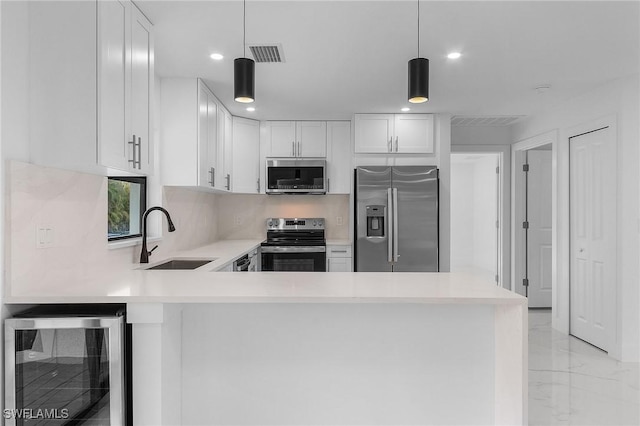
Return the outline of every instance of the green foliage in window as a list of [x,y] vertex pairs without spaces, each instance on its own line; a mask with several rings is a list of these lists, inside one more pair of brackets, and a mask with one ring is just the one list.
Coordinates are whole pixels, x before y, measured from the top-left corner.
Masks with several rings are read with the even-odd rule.
[[131,184],[127,182],[113,180],[109,180],[108,185],[108,236],[125,235],[129,233],[130,223],[130,188]]

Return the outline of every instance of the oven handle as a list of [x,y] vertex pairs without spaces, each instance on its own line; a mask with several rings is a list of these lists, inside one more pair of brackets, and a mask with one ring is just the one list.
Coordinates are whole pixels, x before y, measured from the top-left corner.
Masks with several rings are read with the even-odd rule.
[[262,253],[321,253],[326,252],[326,246],[302,246],[280,247],[264,246],[260,248]]

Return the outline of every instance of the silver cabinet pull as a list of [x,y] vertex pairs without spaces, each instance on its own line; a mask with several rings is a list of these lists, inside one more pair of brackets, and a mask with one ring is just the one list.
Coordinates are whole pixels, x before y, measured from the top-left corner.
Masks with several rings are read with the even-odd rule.
[[330,178],[327,178],[327,192],[331,191],[330,190]]
[[230,190],[230,174],[226,174],[226,189],[229,190]]
[[388,152],[393,152],[393,137],[392,135],[389,139],[388,148]]
[[347,250],[331,250],[332,253],[347,253]]
[[257,179],[257,193],[260,193],[260,179]]
[[212,167],[211,170],[212,168],[212,187],[215,187],[215,168]]
[[387,193],[387,200],[386,223],[387,230],[386,235],[387,233],[388,255],[388,262],[392,263],[394,258],[393,255],[393,238],[391,229],[392,229],[391,223],[393,222],[394,218],[393,219],[392,196],[392,188],[388,188]]
[[213,186],[213,182],[214,178],[213,177],[213,168],[210,167],[210,168],[208,172],[209,176],[210,174],[210,179],[208,183],[212,186]]
[[132,145],[132,159],[128,160],[129,163],[132,163],[132,167],[135,168],[136,168],[136,138],[135,134],[134,134],[131,141],[128,142],[129,145]]
[[393,259],[394,257],[394,262],[398,262],[398,258],[400,257],[398,243],[398,192],[397,188],[393,188],[393,238],[394,254]]
[[298,157],[299,157],[303,156],[301,154],[301,142],[298,142]]
[[292,141],[292,157],[295,157],[296,156],[295,145],[295,141]]
[[395,152],[398,152],[398,136],[396,136],[395,145],[396,143]]

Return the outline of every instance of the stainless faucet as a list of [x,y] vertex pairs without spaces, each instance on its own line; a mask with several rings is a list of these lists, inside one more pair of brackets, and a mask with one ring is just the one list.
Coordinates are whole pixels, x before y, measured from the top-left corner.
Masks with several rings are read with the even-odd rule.
[[142,241],[142,248],[140,258],[140,263],[149,263],[149,257],[152,253],[158,246],[157,245],[149,251],[147,249],[146,235],[147,223],[147,217],[149,213],[155,210],[159,210],[164,213],[167,219],[168,223],[168,232],[175,232],[175,227],[169,214],[167,210],[159,206],[155,206],[150,208],[145,211],[142,217],[143,226]]

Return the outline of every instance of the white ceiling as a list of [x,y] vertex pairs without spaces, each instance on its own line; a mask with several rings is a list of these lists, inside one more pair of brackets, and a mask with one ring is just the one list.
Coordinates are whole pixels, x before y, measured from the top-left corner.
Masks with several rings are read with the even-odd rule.
[[[247,44],[282,43],[286,62],[279,64],[256,64],[256,112],[250,113],[233,100],[233,59],[242,56],[242,1],[136,1],[155,26],[156,70],[159,76],[201,77],[233,114],[261,119],[350,119],[354,112],[396,112],[407,103],[407,61],[416,56],[417,40],[416,1],[247,1]],[[529,115],[558,102],[585,92],[608,81],[639,72],[640,23],[640,2],[590,1],[521,1],[501,2],[479,1],[423,1],[421,7],[420,55],[430,59],[430,101],[412,108],[412,112],[443,112],[461,115]],[[446,54],[453,50],[461,51],[464,57],[456,61],[447,59]],[[217,63],[208,57],[213,51],[225,54],[224,60]],[[539,95],[533,88],[549,84],[552,90]]]

